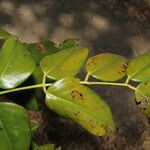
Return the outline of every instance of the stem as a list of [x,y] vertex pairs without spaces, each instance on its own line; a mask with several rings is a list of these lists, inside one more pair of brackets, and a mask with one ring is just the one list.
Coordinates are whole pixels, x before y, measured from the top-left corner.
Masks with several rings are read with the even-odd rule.
[[91,82],[85,81],[81,81],[80,84],[93,85],[106,85],[119,86],[124,86],[129,88],[135,91],[136,91],[136,88],[131,85],[130,85],[126,83],[119,83],[105,82]]
[[87,73],[84,81],[88,81],[90,75],[91,74]]
[[128,76],[125,82],[127,85],[129,83],[130,79]]
[[[42,84],[43,82],[43,85],[47,82],[46,81],[46,75],[44,73]],[[46,86],[43,86],[43,89],[43,90],[46,95]]]
[[51,83],[47,84],[42,84],[44,83],[40,84],[34,85],[22,87],[17,88],[4,91],[2,91],[1,90],[0,95],[9,93],[19,91],[31,89],[37,88],[46,87],[51,85]]

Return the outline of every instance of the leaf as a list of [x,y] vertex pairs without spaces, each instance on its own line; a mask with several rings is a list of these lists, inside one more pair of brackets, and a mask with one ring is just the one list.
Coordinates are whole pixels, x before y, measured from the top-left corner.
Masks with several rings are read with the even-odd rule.
[[39,150],[55,150],[55,145],[53,144],[44,144],[46,145],[39,146],[38,149]]
[[39,65],[39,63],[43,57],[47,56],[48,55],[53,54],[59,51],[59,49],[55,47],[55,44],[53,42],[49,41],[43,41],[45,42],[36,43],[26,44],[27,49],[31,54],[31,55],[35,61],[36,65]]
[[41,68],[44,73],[47,77],[51,79],[58,80],[66,76],[75,76],[79,71],[85,61],[88,54],[88,49],[86,48],[74,47],[72,48],[68,48],[70,49],[63,50],[55,54],[47,56],[43,59],[42,60],[40,63]]
[[150,81],[150,51],[146,53],[142,55],[141,55],[133,60],[129,65],[127,71],[128,77],[132,80],[141,82],[146,81]]
[[135,93],[136,101],[136,103],[139,108],[143,114],[149,117],[150,117],[150,82],[141,82],[143,83],[139,84]]
[[55,145],[53,144],[46,144],[39,146],[35,143],[32,142],[31,149],[32,150],[61,150],[61,147],[55,148]]
[[[33,83],[34,84],[38,84],[42,83],[43,77],[43,73],[40,67],[39,68],[39,63],[41,59],[47,55],[53,54],[59,51],[59,49],[55,47],[55,44],[50,41],[44,41],[46,42],[34,43],[30,44],[26,44],[26,46],[28,50],[31,54],[31,55],[34,60],[36,64],[35,70],[32,75]],[[33,91],[33,96],[27,101],[26,106],[27,109],[38,110],[38,107],[37,100],[42,99],[44,97],[44,93],[42,88],[37,88],[39,89],[35,89],[34,93]]]
[[68,39],[62,42],[58,47],[61,51],[62,50],[70,48],[77,46],[78,46],[78,40],[74,38],[69,38],[71,39]]
[[25,81],[33,72],[35,68],[35,64],[30,55],[25,49],[23,45],[17,38],[12,36],[5,41],[0,52],[0,88],[5,89],[13,88],[19,85]]
[[30,126],[30,121],[28,117],[27,111],[22,107],[18,105],[11,103],[4,102],[0,102],[0,149],[3,150],[29,150],[31,137]]
[[110,131],[114,131],[115,127],[111,112],[109,106],[103,101],[104,100],[87,87],[80,84],[79,85],[79,80],[75,78],[65,78],[58,81],[49,87],[46,94],[46,103],[48,107],[52,110],[65,117],[67,117],[73,120],[78,123],[84,128],[94,135],[101,136],[105,134]]
[[4,40],[10,37],[12,35],[3,29],[1,27],[0,29],[0,39],[4,39]]
[[104,54],[100,54],[90,57],[87,62],[86,67],[88,74],[94,77],[103,81],[116,81],[122,78],[126,75],[126,70],[128,62],[126,58],[116,54],[106,53]]
[[36,97],[35,92],[32,97],[30,97],[32,98],[28,100],[25,105],[25,108],[29,110],[33,110],[38,111],[38,105],[36,99]]

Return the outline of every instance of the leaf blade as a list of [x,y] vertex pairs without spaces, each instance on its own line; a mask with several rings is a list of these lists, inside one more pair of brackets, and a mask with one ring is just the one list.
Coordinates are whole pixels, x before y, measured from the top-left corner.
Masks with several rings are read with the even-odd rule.
[[49,108],[63,116],[68,117],[72,119],[83,127],[91,133],[98,136],[104,135],[107,132],[111,130],[115,130],[115,127],[111,113],[111,112],[107,104],[98,96],[91,90],[84,86],[79,84],[79,80],[72,78],[65,78],[61,80],[56,82],[56,83],[49,87],[47,92],[46,99],[46,103]]
[[127,72],[128,76],[131,80],[141,82],[146,81],[150,81],[150,51],[144,54],[139,56],[133,60],[131,62],[128,67]]
[[126,70],[128,62],[126,58],[122,56],[115,54],[107,53],[103,53],[105,54],[100,54],[90,57],[87,62],[86,67],[88,74],[94,77],[103,81],[116,81],[122,78],[126,75]]
[[[1,128],[0,132],[0,138],[1,136],[0,144],[2,149],[5,150],[20,150],[20,149],[24,150],[28,150],[30,146],[31,135],[30,132],[30,123],[27,112],[26,111],[24,108],[18,105],[11,103],[0,102],[0,127],[3,127],[2,126],[3,123],[4,128],[3,128]],[[5,128],[5,132],[4,129]]]
[[30,55],[24,48],[23,44],[15,37],[11,36],[11,37],[7,39],[4,43],[0,52],[0,88],[5,89],[13,88],[17,86],[26,80],[33,72],[35,68],[35,64]]
[[46,56],[40,63],[40,66],[42,70],[47,77],[51,79],[58,80],[66,76],[75,76],[79,71],[81,67],[85,61],[88,54],[88,49],[86,48],[75,47],[71,48],[68,49],[64,50],[63,50],[53,55]]
[[136,102],[138,107],[143,114],[149,117],[150,117],[150,82],[143,82],[139,84],[136,91],[135,92]]

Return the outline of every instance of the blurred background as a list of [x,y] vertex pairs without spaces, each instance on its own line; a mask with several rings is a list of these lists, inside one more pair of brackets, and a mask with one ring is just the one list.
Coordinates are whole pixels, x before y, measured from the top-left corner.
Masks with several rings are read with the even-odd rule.
[[[9,32],[18,36],[22,40],[28,42],[33,42],[42,41],[48,39],[58,44],[68,38],[77,38],[81,44],[91,48],[91,55],[106,52],[110,52],[122,55],[130,59],[131,59],[145,52],[150,51],[150,0],[134,0],[130,1],[126,0],[0,0],[0,26]],[[150,127],[147,118],[142,115],[137,108],[134,101],[134,93],[126,88],[110,87],[107,86],[103,87],[91,87],[104,98],[110,106],[112,110],[118,129],[117,133],[100,138],[94,137],[88,134],[75,124],[69,120],[59,118],[57,115],[50,118],[49,134],[48,135],[47,141],[39,141],[39,143],[50,142],[60,145],[66,150],[107,150],[111,149],[120,150],[146,150],[150,149]]]

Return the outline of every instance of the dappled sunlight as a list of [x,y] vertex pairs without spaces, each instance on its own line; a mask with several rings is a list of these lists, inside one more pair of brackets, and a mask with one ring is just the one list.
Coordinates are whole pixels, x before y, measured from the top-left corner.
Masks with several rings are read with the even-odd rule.
[[61,14],[59,18],[59,23],[60,21],[61,25],[68,27],[72,27],[74,24],[75,20],[74,15],[70,14],[68,14],[64,13],[66,14]]
[[14,2],[13,1],[3,0],[1,1],[0,2],[0,10],[9,15],[12,15],[15,11],[16,8]]
[[137,56],[144,53],[145,52],[150,51],[150,39],[147,38],[142,36],[133,36],[129,38],[128,41],[134,51],[136,56]]
[[110,23],[109,19],[108,19],[105,17],[99,15],[86,12],[85,15],[87,17],[88,23],[98,30],[103,31],[109,31],[110,29],[111,24]]

